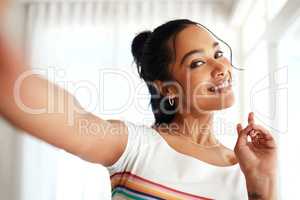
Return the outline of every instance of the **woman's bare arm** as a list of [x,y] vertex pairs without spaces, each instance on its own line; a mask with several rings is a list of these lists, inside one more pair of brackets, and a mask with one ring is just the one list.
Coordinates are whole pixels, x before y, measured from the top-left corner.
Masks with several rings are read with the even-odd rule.
[[[85,160],[101,164],[107,166],[115,162],[120,156],[124,150],[127,142],[127,129],[123,122],[116,120],[104,120],[88,112],[84,111],[74,97],[68,92],[62,88],[50,82],[37,74],[29,75],[31,71],[26,65],[24,60],[21,55],[11,48],[11,47],[0,33],[0,114],[15,126],[36,137],[64,150],[80,157]],[[49,95],[53,96],[54,101],[49,104]],[[25,72],[28,75],[24,76]]]
[[248,174],[250,175],[245,175],[246,181],[246,185],[248,193],[248,200],[276,200],[278,199],[277,194],[277,179],[276,175],[269,176],[253,175],[252,175]]

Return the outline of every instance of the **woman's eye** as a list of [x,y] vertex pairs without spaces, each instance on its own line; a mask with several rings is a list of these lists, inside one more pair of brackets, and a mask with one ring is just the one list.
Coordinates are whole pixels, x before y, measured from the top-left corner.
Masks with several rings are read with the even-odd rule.
[[192,67],[190,68],[194,68],[202,65],[206,63],[204,62],[199,60],[199,61],[192,62],[190,66]]
[[216,52],[214,58],[215,56],[215,59],[219,58],[223,56],[223,52],[222,51],[218,51]]

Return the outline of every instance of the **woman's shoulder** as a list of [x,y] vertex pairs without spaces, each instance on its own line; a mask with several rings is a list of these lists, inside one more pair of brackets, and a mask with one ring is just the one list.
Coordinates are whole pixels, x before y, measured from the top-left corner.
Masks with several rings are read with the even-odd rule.
[[152,125],[149,125],[135,121],[130,120],[126,120],[110,119],[112,120],[108,120],[115,128],[117,130],[116,133],[120,133],[124,136],[126,135],[127,140],[126,138],[127,143],[135,144],[136,148],[139,144],[144,145],[150,144],[154,142],[157,142],[160,138],[159,133],[154,129]]
[[127,135],[126,143],[119,157],[115,163],[109,166],[107,166],[107,168],[111,174],[115,173],[119,171],[129,170],[133,166],[136,161],[137,158],[141,158],[149,147],[152,147],[155,142],[157,138],[153,130],[148,126],[144,124],[139,123],[128,120],[111,120],[117,125],[125,127],[127,129],[124,133],[128,134]]
[[126,125],[128,133],[128,134],[132,136],[132,138],[139,139],[141,142],[146,143],[150,143],[159,139],[158,133],[152,128],[152,125],[148,125],[143,123],[135,122],[129,120],[125,120],[122,122]]

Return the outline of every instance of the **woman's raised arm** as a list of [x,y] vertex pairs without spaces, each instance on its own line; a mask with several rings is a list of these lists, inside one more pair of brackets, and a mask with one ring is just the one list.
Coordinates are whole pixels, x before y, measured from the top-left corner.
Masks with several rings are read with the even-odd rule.
[[[84,111],[74,97],[68,92],[62,88],[36,74],[31,73],[30,68],[26,67],[26,63],[20,53],[15,50],[4,37],[0,33],[0,114],[12,124],[30,134],[55,146],[80,157],[85,160],[107,166],[113,164],[120,156],[124,150],[127,142],[127,129],[125,125],[122,121],[114,120],[104,120],[88,112]],[[54,101],[49,104],[49,96],[53,97]]]

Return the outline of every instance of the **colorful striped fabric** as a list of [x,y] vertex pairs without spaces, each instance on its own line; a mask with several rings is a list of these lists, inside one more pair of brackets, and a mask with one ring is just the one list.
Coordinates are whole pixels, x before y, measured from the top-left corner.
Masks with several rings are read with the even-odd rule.
[[171,188],[154,182],[133,174],[129,172],[119,172],[121,173],[116,173],[110,176],[112,187],[112,199],[121,199],[152,200],[159,200],[163,199],[172,200],[209,200],[213,198],[203,197],[176,190]]

